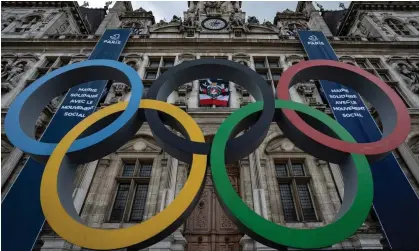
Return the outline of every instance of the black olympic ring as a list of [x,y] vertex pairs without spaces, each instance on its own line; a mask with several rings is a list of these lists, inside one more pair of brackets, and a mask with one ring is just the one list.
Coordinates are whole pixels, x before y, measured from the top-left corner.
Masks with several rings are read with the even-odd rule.
[[[244,133],[236,138],[228,139],[226,147],[226,163],[232,163],[252,153],[262,142],[267,134],[275,113],[275,109],[274,96],[271,88],[261,76],[248,67],[235,62],[219,59],[197,59],[199,60],[187,61],[171,68],[159,77],[151,86],[147,94],[147,98],[157,100],[166,101],[168,96],[179,86],[191,81],[204,78],[218,78],[239,84],[248,90],[251,95],[258,101],[264,101],[264,106],[262,111],[241,121],[235,129],[237,133],[246,129]],[[145,115],[150,128],[157,143],[162,146],[165,151],[172,156],[182,161],[190,164],[192,160],[192,154],[199,154],[210,155],[211,147],[211,143],[202,143],[194,142],[178,136],[168,129],[165,125],[166,124],[180,132],[184,137],[188,136],[174,119],[159,112],[154,110],[146,110]],[[253,123],[256,117],[257,119],[256,123]]]

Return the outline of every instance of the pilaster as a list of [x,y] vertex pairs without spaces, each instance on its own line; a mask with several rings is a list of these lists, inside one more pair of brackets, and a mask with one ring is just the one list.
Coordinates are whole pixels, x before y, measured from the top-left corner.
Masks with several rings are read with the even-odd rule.
[[75,209],[79,214],[86,198],[91,182],[92,182],[95,171],[98,164],[98,160],[86,164],[83,168],[83,172],[79,175],[81,176],[81,180],[77,186],[73,193],[73,198]]

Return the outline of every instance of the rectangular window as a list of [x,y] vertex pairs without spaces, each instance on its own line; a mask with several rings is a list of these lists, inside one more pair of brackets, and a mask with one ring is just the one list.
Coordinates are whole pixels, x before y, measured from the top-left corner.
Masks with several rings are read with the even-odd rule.
[[160,59],[150,59],[149,66],[149,67],[153,67],[158,68],[160,64]]
[[297,221],[296,210],[295,211],[294,201],[291,189],[291,185],[289,184],[279,184],[279,188],[280,192],[282,206],[284,214],[285,221],[289,222],[293,222]]
[[255,68],[265,68],[265,64],[264,60],[256,60],[254,61],[255,65]]
[[153,71],[149,71],[145,73],[147,74],[146,75],[145,79],[156,79],[157,75],[157,72]]
[[288,159],[287,162],[283,162],[275,163],[275,170],[278,183],[280,199],[283,211],[285,222],[309,222],[318,221],[312,199],[310,193],[310,177],[304,167],[304,164],[300,162]]
[[391,81],[391,80],[387,73],[383,72],[378,72],[378,73],[380,77],[383,81]]
[[263,79],[268,80],[268,76],[267,72],[258,72],[258,73]]
[[302,213],[303,219],[308,222],[311,221],[317,221],[314,208],[312,202],[310,195],[309,189],[307,184],[298,184],[297,187],[298,195],[300,202]]
[[142,221],[143,219],[144,211],[146,203],[148,188],[148,183],[147,185],[143,184],[138,184],[136,187],[135,193],[133,201],[130,219],[130,221]]
[[292,172],[294,176],[304,176],[304,172],[303,165],[301,164],[292,164]]
[[272,75],[273,80],[274,80],[278,81],[280,78],[281,74],[279,73],[273,72]]
[[130,188],[130,184],[119,184],[113,208],[110,219],[113,222],[117,222],[122,221],[126,203],[128,198]]
[[275,164],[276,173],[277,177],[287,177],[288,175],[286,164]]
[[357,65],[361,68],[365,68],[363,69],[368,68],[369,68],[367,64],[366,60],[356,60]]
[[173,67],[174,65],[174,61],[176,60],[169,58],[164,58],[163,63],[163,67]]
[[280,66],[279,62],[279,58],[268,58],[269,66],[271,68],[279,68]]
[[130,177],[134,175],[135,165],[135,163],[131,164],[125,164],[123,168],[122,176],[128,176]]
[[152,167],[152,163],[148,164],[140,164],[140,169],[139,176],[142,177],[150,177],[151,175]]
[[378,69],[382,69],[382,67],[379,61],[380,60],[370,60],[370,62],[373,67],[373,68]]
[[144,161],[136,159],[138,160],[134,160],[124,161],[124,165],[122,166],[121,175],[116,178],[118,183],[112,210],[109,218],[110,222],[141,222],[143,219],[147,198],[148,188],[152,172],[152,161]]
[[57,58],[48,58],[47,57],[46,62],[44,66],[45,68],[49,68],[52,67]]

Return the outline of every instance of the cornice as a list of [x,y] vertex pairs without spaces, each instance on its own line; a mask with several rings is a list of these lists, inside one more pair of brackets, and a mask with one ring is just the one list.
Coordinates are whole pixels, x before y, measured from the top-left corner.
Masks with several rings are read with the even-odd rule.
[[[204,47],[208,46],[213,47],[231,47],[238,46],[247,47],[252,46],[272,48],[277,48],[282,47],[289,48],[302,47],[298,38],[292,37],[282,36],[277,39],[231,39],[187,38],[144,38],[136,36],[131,36],[127,43],[127,49],[134,47],[167,47],[171,46],[176,47]],[[99,38],[98,36],[75,36],[70,39],[10,39],[4,38],[1,42],[2,50],[7,52],[7,48],[38,48],[60,48],[64,47],[83,48],[93,48],[96,44]],[[412,50],[419,47],[419,42],[409,41],[401,41],[397,42],[393,41],[374,41],[363,38],[335,37],[330,37],[329,41],[335,49],[343,48],[362,49],[389,49],[387,50],[401,49]]]
[[415,1],[366,1],[360,2],[356,1],[352,1],[345,16],[342,21],[337,34],[341,36],[346,35],[353,25],[358,11],[419,11],[419,2]]

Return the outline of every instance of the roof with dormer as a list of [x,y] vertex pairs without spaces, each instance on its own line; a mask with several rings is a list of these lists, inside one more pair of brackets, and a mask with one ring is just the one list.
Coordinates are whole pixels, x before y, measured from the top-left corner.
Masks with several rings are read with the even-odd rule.
[[417,1],[368,1],[359,2],[357,1],[352,1],[338,29],[337,36],[343,36],[347,35],[351,28],[354,24],[356,20],[357,12],[360,11],[371,10],[371,11],[375,10],[390,11],[419,11],[419,2]]
[[81,11],[80,12],[80,7],[77,1],[4,1],[2,3],[2,7],[37,7],[41,8],[50,7],[61,8],[70,7],[71,14],[72,14],[82,34],[91,34],[92,32],[90,28]]

